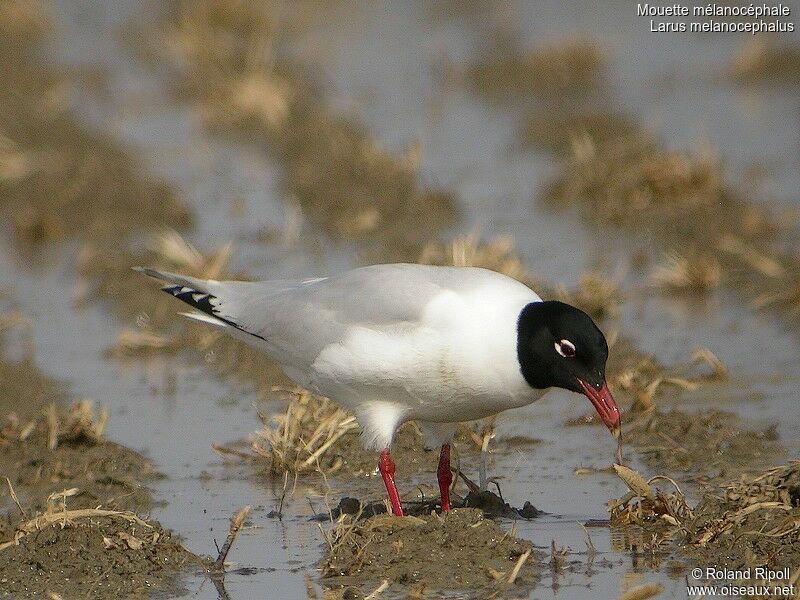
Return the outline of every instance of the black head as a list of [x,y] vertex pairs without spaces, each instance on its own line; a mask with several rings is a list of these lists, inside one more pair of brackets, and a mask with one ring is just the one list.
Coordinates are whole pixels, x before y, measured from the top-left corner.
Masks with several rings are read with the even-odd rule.
[[619,428],[619,410],[608,389],[605,379],[605,367],[608,356],[608,346],[604,336],[591,318],[584,312],[570,305],[555,300],[528,304],[521,312],[518,323],[517,352],[522,374],[531,387],[539,389],[558,387],[586,395],[595,407],[603,421],[613,431]]

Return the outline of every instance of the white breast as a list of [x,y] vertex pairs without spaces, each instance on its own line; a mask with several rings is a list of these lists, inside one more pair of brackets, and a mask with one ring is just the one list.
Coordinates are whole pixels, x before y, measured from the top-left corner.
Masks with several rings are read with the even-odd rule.
[[482,418],[498,412],[530,403],[541,396],[541,391],[531,389],[521,375],[517,354],[517,322],[521,311],[528,303],[541,300],[531,290],[511,280],[497,280],[469,290],[445,290],[427,303],[421,321],[377,327],[362,325],[351,327],[342,341],[325,347],[311,366],[310,379],[314,388],[358,414],[367,411],[392,412],[382,418],[402,421],[412,419],[439,422],[458,422]]

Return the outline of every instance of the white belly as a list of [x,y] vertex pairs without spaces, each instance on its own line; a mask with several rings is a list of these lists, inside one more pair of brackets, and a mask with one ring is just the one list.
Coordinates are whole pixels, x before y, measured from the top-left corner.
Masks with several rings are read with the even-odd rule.
[[[320,393],[329,397],[358,414],[360,404],[374,402],[394,403],[402,414],[402,420],[416,419],[435,422],[458,422],[479,419],[508,409],[526,405],[541,397],[543,391],[532,389],[523,378],[517,356],[517,319],[522,308],[536,296],[531,293],[513,297],[469,298],[446,294],[429,305],[424,325],[404,326],[400,323],[389,329],[354,327],[341,342],[327,346],[319,355],[309,369],[309,384]],[[495,311],[485,309],[494,305]]]

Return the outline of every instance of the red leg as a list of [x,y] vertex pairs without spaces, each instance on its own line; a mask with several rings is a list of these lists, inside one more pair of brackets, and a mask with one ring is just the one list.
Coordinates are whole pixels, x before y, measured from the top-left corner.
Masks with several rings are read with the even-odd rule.
[[452,482],[452,473],[450,467],[450,444],[445,442],[441,447],[439,463],[437,473],[441,499],[441,505],[442,511],[449,511],[451,507],[450,504],[449,489]]
[[394,481],[395,465],[390,456],[389,448],[385,448],[380,454],[379,463],[379,469],[385,484],[394,515],[397,516],[404,516],[400,501],[399,494]]

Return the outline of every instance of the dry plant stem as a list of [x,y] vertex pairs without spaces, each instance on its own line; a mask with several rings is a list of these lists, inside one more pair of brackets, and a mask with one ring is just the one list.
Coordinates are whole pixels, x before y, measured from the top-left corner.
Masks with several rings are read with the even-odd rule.
[[224,573],[224,562],[240,530],[244,521],[251,511],[251,506],[247,505],[238,511],[231,521],[228,535],[225,542],[219,552],[218,556],[213,565],[213,570],[219,573]]
[[7,483],[9,490],[11,496],[16,505],[23,517],[23,518],[27,518],[26,512],[25,512],[20,503],[13,487],[9,478],[6,476]]
[[371,593],[365,597],[365,600],[374,600],[380,596],[389,586],[390,584],[389,580],[383,580],[381,584]]
[[226,456],[226,455],[235,456],[244,460],[251,461],[255,461],[259,459],[256,455],[225,446],[221,444],[214,443],[211,447],[216,452],[221,455]]
[[638,586],[631,589],[619,596],[618,600],[646,600],[660,594],[664,589],[662,585],[657,583],[650,583]]
[[518,576],[520,571],[525,563],[529,557],[531,553],[531,549],[529,549],[520,556],[508,578],[508,583],[513,584]]
[[57,410],[55,404],[49,404],[46,410],[46,415],[48,426],[48,447],[50,450],[54,450],[58,443],[59,424],[58,419]]

